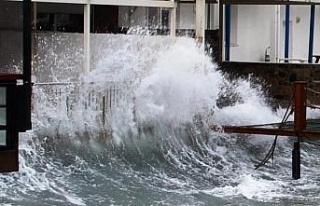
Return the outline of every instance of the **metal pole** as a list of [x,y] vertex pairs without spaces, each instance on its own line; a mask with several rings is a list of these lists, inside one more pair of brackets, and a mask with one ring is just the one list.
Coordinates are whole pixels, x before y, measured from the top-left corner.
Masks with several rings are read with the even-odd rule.
[[210,30],[211,28],[211,24],[210,26],[211,22],[211,5],[212,4],[208,3],[207,8],[207,30]]
[[31,10],[32,10],[31,0],[23,0],[23,82],[24,82],[23,86],[17,86],[16,91],[19,95],[23,95],[22,102],[23,108],[15,108],[17,111],[21,109],[21,113],[20,116],[21,120],[21,124],[16,125],[16,131],[25,131],[32,128],[31,115],[31,109],[32,103],[31,105],[32,87],[31,78],[32,70],[31,72],[32,66],[32,14]]
[[301,165],[300,150],[300,142],[298,141],[296,142],[294,142],[294,149],[292,151],[292,178],[296,180],[301,178],[301,168],[300,163]]
[[309,48],[308,63],[312,63],[313,48],[314,40],[314,29],[315,13],[315,5],[311,5],[310,18],[310,25],[309,42]]
[[31,24],[31,15],[32,17],[31,10],[31,0],[24,0],[23,3],[23,79],[25,84],[30,84],[31,82],[31,66],[32,52],[31,35],[32,31]]
[[224,13],[223,4],[220,0],[219,3],[219,29],[218,33],[219,37],[219,53],[218,60],[219,58],[219,63],[222,63],[223,59],[223,44],[224,40],[223,35],[224,31],[223,33],[223,19]]
[[298,141],[294,143],[294,148],[292,152],[292,175],[293,179],[300,179],[301,175],[300,162],[300,140],[302,132],[306,130],[306,102],[307,94],[306,90],[307,82],[302,81],[300,82],[295,82],[294,84],[295,88],[294,99],[294,130],[296,135],[298,139]]
[[225,7],[225,61],[230,61],[230,44],[231,28],[231,6],[230,4],[226,4]]
[[[285,51],[284,58],[287,59],[289,58],[289,44],[290,30],[289,32],[290,26],[290,5],[286,5],[285,22]],[[288,62],[288,60],[285,60],[285,62]]]

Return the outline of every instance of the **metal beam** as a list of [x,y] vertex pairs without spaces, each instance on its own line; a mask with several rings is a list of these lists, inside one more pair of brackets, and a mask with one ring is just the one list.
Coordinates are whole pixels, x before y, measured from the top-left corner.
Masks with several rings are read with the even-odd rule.
[[246,5],[320,5],[319,1],[297,1],[279,0],[221,0],[220,2],[223,4],[229,4]]
[[[174,8],[175,6],[175,2],[171,1],[157,0],[32,0],[32,2],[51,3],[58,3],[77,4],[86,4],[90,3],[92,5],[105,5],[124,6],[130,6],[149,7],[155,7],[170,8]],[[21,0],[7,0],[10,1],[23,1]]]
[[277,129],[259,128],[250,127],[234,126],[224,126],[223,129],[225,133],[236,133],[249,134],[253,134],[270,135],[289,136],[293,136],[296,134],[294,130],[286,129]]
[[32,40],[32,30],[31,25],[32,21],[31,20],[32,16],[31,11],[31,0],[24,0],[23,3],[23,52],[23,77],[24,83],[29,84],[31,84],[31,73],[32,45],[31,38]]
[[175,2],[171,1],[167,1],[151,0],[90,0],[90,4],[97,5],[109,5],[128,6],[132,6],[151,7],[159,7],[170,8],[174,8],[175,6]]
[[248,134],[252,134],[269,135],[288,136],[300,136],[306,138],[320,138],[320,131],[312,131],[304,130],[300,132],[297,133],[296,131],[288,129],[279,129],[259,128],[250,127],[236,126],[223,126],[223,131],[226,133],[231,133]]

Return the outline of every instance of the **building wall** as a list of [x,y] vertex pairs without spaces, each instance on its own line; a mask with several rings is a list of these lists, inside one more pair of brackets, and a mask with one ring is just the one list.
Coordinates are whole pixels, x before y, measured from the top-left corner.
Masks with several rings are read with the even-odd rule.
[[[261,62],[265,60],[265,52],[268,47],[270,47],[269,53],[271,62],[284,61],[285,39],[285,6],[267,5],[258,6],[256,5],[232,5],[231,22],[231,36],[230,59],[231,61],[252,62]],[[309,46],[310,14],[310,6],[292,5],[290,8],[290,14],[289,31],[290,35],[289,40],[289,58],[292,63],[299,63],[299,60],[303,60],[306,62],[308,58]],[[320,54],[320,38],[317,37],[320,35],[320,26],[319,21],[320,17],[319,6],[316,6],[314,41],[314,50],[313,54]],[[236,9],[238,13],[234,13]]]
[[[274,61],[274,55],[275,47],[273,42],[275,41],[275,14],[275,6],[261,6],[241,5],[236,6],[231,7],[232,12],[231,17],[231,38],[230,59],[233,61],[250,61],[255,62],[264,61],[266,48],[270,47],[271,49],[272,57],[271,61]],[[237,10],[237,17],[236,15],[234,10]],[[232,36],[236,35],[236,37]]]
[[10,2],[0,1],[0,72],[20,73],[22,70],[22,45],[23,47],[22,38],[22,6],[21,2]]
[[[292,6],[291,9],[291,19],[293,27],[292,30],[292,39],[293,45],[292,54],[292,58],[297,58],[308,59],[309,42],[310,18],[310,6]],[[319,39],[320,31],[320,26],[319,22],[320,16],[320,7],[316,5],[315,14],[315,21],[314,44],[314,54],[320,54],[320,37]]]
[[178,5],[177,14],[177,29],[195,29],[195,4],[191,4],[183,3],[185,4],[180,4]]

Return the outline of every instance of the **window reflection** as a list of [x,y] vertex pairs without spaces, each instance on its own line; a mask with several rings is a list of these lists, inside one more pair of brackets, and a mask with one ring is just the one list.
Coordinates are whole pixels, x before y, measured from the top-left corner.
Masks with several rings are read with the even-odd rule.
[[6,104],[6,88],[2,87],[0,87],[0,106],[5,106]]
[[0,146],[6,146],[6,130],[0,130]]

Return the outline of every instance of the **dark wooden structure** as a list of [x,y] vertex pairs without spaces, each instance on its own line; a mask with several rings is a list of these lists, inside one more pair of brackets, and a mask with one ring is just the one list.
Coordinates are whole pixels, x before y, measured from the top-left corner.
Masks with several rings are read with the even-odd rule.
[[0,172],[5,172],[18,171],[19,167],[18,155],[19,151],[19,140],[18,142],[19,132],[24,132],[29,129],[31,129],[31,91],[32,93],[31,84],[31,0],[24,0],[22,5],[23,7],[23,74],[0,73]]
[[278,128],[257,128],[250,126],[224,126],[223,128],[225,133],[236,133],[259,134],[267,135],[288,136],[292,136],[297,138],[297,140],[294,144],[294,148],[292,154],[292,176],[295,180],[300,178],[300,143],[301,138],[320,138],[320,131],[307,130],[306,107],[307,109],[307,87],[308,83],[304,81],[294,82],[294,120],[292,129],[284,128],[286,129]]

